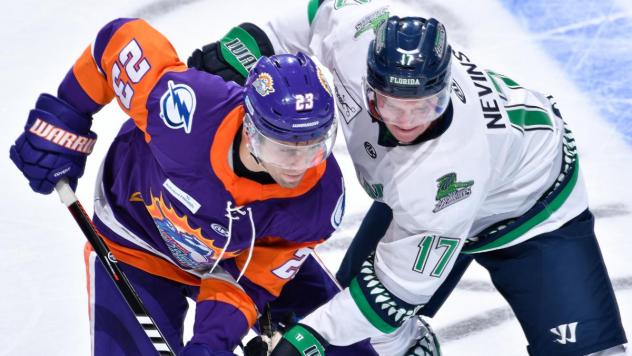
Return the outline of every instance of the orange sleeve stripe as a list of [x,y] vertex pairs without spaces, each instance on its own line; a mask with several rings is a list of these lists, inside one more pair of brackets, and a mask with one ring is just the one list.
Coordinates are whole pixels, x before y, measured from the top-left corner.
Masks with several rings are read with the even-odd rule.
[[[291,280],[281,278],[273,273],[274,269],[281,267],[290,260],[296,259],[295,253],[301,248],[310,247],[315,247],[320,242],[293,243],[289,243],[285,240],[270,237],[264,240],[264,243],[255,245],[253,252],[252,258],[246,269],[244,276],[249,280],[267,291],[274,296],[279,296],[285,284]],[[236,257],[235,261],[237,268],[241,271],[244,267],[245,263],[247,259],[248,251],[246,250]]]
[[114,92],[108,85],[107,81],[103,75],[99,71],[92,55],[90,45],[82,54],[73,66],[72,71],[79,84],[85,93],[96,103],[102,106],[107,104],[114,98]]
[[200,279],[197,277],[184,271],[172,263],[152,254],[138,250],[125,247],[117,244],[100,235],[117,260],[125,263],[151,274],[181,283],[194,286],[200,286]]
[[111,70],[116,62],[122,67],[119,58],[120,51],[133,40],[137,42],[142,50],[143,58],[148,61],[150,68],[138,83],[132,83],[125,69],[121,67],[121,73],[117,80],[129,84],[133,90],[133,95],[128,109],[119,101],[120,106],[134,121],[139,128],[145,133],[146,141],[150,142],[150,136],[147,130],[147,117],[148,113],[146,105],[149,95],[156,84],[165,72],[173,71],[180,72],[187,70],[186,65],[180,61],[175,50],[171,44],[165,37],[143,20],[135,20],[123,24],[113,35],[105,48],[101,60],[101,66],[106,72],[109,82],[113,80]]
[[257,318],[257,311],[254,303],[250,297],[240,288],[234,284],[224,280],[210,278],[202,280],[198,297],[196,302],[207,301],[216,301],[226,303],[233,306],[243,313],[247,320],[249,328],[253,326]]

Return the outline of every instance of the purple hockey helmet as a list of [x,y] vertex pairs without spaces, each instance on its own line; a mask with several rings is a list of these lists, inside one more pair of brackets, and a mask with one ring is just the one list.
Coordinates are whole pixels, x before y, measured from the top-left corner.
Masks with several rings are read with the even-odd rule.
[[332,92],[322,72],[311,58],[300,52],[295,55],[285,54],[268,57],[261,57],[251,70],[245,84],[245,98],[246,116],[244,120],[244,127],[249,139],[248,146],[253,155],[263,162],[283,168],[297,170],[310,168],[326,159],[332,150],[336,134],[335,108]]

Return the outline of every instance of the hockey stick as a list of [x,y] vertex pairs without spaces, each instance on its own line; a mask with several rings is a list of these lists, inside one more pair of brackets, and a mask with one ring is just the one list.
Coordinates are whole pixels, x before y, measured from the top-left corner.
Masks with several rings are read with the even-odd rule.
[[153,319],[148,313],[144,305],[123,272],[119,268],[116,260],[107,246],[98,234],[96,229],[92,221],[85,211],[71,188],[66,180],[64,178],[56,184],[55,189],[59,195],[62,202],[69,210],[89,242],[117,288],[135,316],[156,350],[160,356],[175,356],[175,353],[158,327]]

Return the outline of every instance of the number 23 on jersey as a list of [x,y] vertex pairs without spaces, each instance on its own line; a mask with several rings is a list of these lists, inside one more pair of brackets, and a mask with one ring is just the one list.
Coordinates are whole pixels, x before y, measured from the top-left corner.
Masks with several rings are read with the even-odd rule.
[[136,40],[132,39],[118,54],[118,58],[112,66],[112,85],[114,92],[122,106],[129,110],[134,93],[133,84],[138,84],[151,67],[149,62],[144,57],[142,49]]

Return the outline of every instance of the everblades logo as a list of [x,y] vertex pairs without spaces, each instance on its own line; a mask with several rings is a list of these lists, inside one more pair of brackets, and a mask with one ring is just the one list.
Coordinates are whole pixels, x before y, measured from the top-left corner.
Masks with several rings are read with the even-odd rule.
[[168,88],[161,98],[160,105],[161,111],[160,116],[166,125],[173,129],[183,128],[187,134],[191,132],[192,121],[196,104],[196,99],[194,91],[188,85],[182,84],[175,84],[170,79],[168,82]]
[[373,30],[375,34],[383,23],[388,20],[389,16],[389,12],[387,7],[382,7],[376,11],[366,16],[359,21],[355,26],[355,30],[354,39],[356,39],[362,34],[369,30]]
[[458,182],[457,181],[456,173],[452,172],[445,175],[436,180],[438,189],[435,199],[437,202],[432,212],[435,213],[446,208],[447,207],[467,198],[471,195],[471,186],[474,185],[474,181]]

